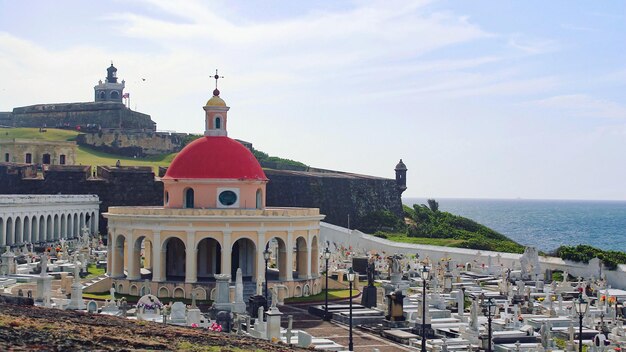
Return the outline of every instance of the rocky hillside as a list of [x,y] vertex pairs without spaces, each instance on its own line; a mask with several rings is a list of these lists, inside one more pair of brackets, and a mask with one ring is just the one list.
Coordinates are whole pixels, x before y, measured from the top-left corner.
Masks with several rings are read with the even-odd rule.
[[301,349],[273,344],[260,340],[222,333],[207,332],[207,330],[170,326],[154,323],[133,321],[125,319],[100,315],[28,306],[18,306],[0,302],[0,351],[130,351],[143,350],[228,351],[234,352],[255,351],[305,351]]

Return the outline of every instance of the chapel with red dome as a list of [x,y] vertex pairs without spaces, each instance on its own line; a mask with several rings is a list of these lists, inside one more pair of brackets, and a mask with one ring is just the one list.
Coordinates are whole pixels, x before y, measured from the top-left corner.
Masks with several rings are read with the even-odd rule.
[[240,271],[246,285],[259,285],[266,277],[264,252],[270,253],[269,264],[272,268],[267,271],[267,286],[276,288],[279,299],[320,293],[319,240],[320,222],[324,217],[317,208],[267,208],[265,202],[268,178],[250,150],[237,141],[228,137],[227,126],[229,108],[216,87],[211,98],[204,104],[204,135],[186,146],[174,159],[163,177],[164,196],[162,207],[111,207],[102,215],[109,220],[107,273],[118,293],[140,296],[146,289],[160,297],[191,297],[192,290],[198,299],[208,299],[216,284],[216,278],[233,278]]

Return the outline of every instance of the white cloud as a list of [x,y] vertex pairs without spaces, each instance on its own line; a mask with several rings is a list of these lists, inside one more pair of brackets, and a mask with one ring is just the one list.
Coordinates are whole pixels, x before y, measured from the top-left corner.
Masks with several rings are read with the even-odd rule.
[[626,106],[609,100],[596,98],[585,94],[571,94],[569,95],[560,95],[531,102],[531,104],[560,111],[574,117],[590,117],[599,118],[626,119]]

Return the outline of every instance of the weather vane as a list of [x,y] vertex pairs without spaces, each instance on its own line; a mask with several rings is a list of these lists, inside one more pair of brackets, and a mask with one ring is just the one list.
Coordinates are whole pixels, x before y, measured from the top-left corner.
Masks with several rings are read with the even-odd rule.
[[218,83],[218,79],[223,78],[224,78],[224,76],[220,76],[218,73],[218,69],[216,69],[216,72],[214,76],[213,77],[215,80],[215,89],[217,89],[218,88],[217,83]]

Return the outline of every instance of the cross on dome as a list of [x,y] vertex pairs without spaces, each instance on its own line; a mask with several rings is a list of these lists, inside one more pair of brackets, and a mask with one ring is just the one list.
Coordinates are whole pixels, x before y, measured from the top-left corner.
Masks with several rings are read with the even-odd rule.
[[223,78],[225,77],[218,74],[218,70],[217,68],[215,74],[213,77],[215,80],[215,89],[213,93],[214,96],[219,96],[220,93],[218,89],[218,79]]

